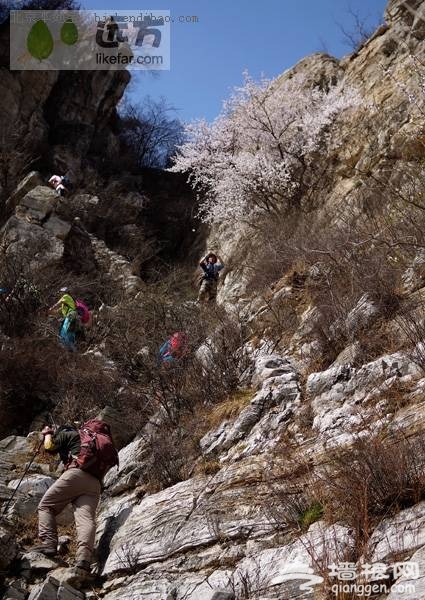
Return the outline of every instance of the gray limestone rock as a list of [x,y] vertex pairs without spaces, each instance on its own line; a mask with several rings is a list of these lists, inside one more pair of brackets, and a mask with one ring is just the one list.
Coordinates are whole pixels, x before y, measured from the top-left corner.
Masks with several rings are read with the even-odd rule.
[[48,577],[43,583],[39,584],[33,588],[27,600],[83,600],[85,596],[82,592],[76,589],[66,582],[62,582],[57,579],[54,574]]
[[414,506],[403,510],[393,517],[384,519],[373,532],[368,543],[368,547],[371,557],[371,562],[386,562],[393,556],[409,553],[425,545],[425,500]]
[[27,193],[22,199],[19,204],[19,206],[23,211],[26,217],[32,220],[41,222],[47,219],[47,218],[52,212],[58,200],[58,196],[52,188],[45,185],[39,185]]
[[[274,414],[277,421],[276,425],[287,419],[294,404],[299,400],[300,390],[297,375],[289,366],[288,361],[274,357],[270,361],[264,360],[258,370],[260,374],[258,381],[263,381],[261,388],[255,395],[248,406],[244,408],[234,422],[224,422],[217,429],[206,434],[199,442],[204,455],[218,454],[229,449],[240,441],[245,439],[257,424],[259,430],[264,419],[263,430],[266,435],[270,428],[270,410],[277,406],[277,410]],[[256,431],[255,439],[257,443],[262,436]],[[282,369],[285,374],[280,374]],[[272,427],[273,431],[277,427]]]
[[12,561],[15,557],[17,553],[18,548],[15,536],[10,529],[0,525],[0,571],[6,571]]
[[27,590],[21,586],[20,581],[14,582],[5,590],[4,600],[25,600],[28,594]]
[[127,445],[134,436],[135,431],[132,429],[126,421],[122,410],[107,405],[104,407],[96,418],[101,419],[110,425],[114,441],[117,448],[120,449]]
[[412,565],[412,570],[408,571],[397,578],[391,588],[390,594],[387,596],[387,600],[419,600],[425,597],[425,545],[411,555],[408,562]]
[[64,248],[63,257],[64,263],[72,272],[79,273],[94,273],[97,269],[97,263],[94,249],[91,237],[80,220],[79,218],[75,218],[64,240]]
[[36,272],[42,267],[48,265],[61,259],[63,252],[63,243],[49,231],[38,225],[30,222],[26,219],[26,214],[18,216],[12,216],[7,222],[0,233],[0,238],[6,257],[12,260],[20,260],[27,259],[30,268]]
[[256,357],[254,365],[254,373],[252,377],[252,384],[257,386],[263,383],[267,379],[281,375],[295,372],[293,368],[288,360],[276,354],[267,354]]
[[30,550],[22,555],[20,562],[20,576],[28,580],[33,580],[37,575],[44,574],[55,569],[63,563],[61,559],[48,557],[41,553],[33,550]]
[[22,179],[14,191],[6,201],[6,206],[8,211],[12,211],[18,205],[25,195],[36,187],[42,185],[46,185],[41,176],[37,171],[32,171]]
[[48,230],[56,237],[61,240],[65,239],[69,232],[71,227],[71,224],[59,218],[55,215],[51,215],[48,220],[44,223],[43,227]]
[[364,294],[359,300],[356,305],[349,313],[345,322],[345,326],[348,333],[352,335],[365,328],[371,325],[374,320],[380,315],[380,309],[377,303],[367,294]]

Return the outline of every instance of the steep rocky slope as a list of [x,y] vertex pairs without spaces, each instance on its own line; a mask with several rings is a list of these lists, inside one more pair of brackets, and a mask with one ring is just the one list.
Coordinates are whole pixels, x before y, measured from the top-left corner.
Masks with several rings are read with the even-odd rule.
[[[24,427],[12,418],[0,444],[0,499],[7,503],[38,438],[27,433],[38,428],[51,410],[59,418],[87,417],[101,410],[120,445],[120,468],[108,474],[98,515],[96,573],[85,581],[72,568],[72,551],[57,561],[27,551],[34,537],[34,514],[38,501],[54,476],[41,461],[33,463],[0,525],[0,563],[5,598],[40,600],[84,598],[171,600],[207,600],[357,597],[360,591],[332,590],[338,584],[378,585],[376,598],[425,598],[423,522],[425,518],[424,456],[421,441],[425,424],[423,329],[423,241],[418,232],[408,254],[396,251],[408,238],[372,236],[371,229],[414,234],[413,225],[393,210],[403,173],[409,173],[417,191],[414,202],[423,200],[420,178],[425,153],[423,100],[419,70],[410,55],[422,61],[425,54],[423,2],[390,0],[384,25],[355,53],[339,61],[321,54],[306,58],[293,68],[312,80],[334,77],[360,89],[365,105],[340,125],[338,152],[325,160],[332,166],[319,203],[296,224],[307,241],[296,240],[289,260],[289,246],[279,245],[289,230],[233,228],[224,224],[209,231],[208,246],[220,249],[226,264],[217,308],[206,313],[191,301],[196,291],[189,287],[192,271],[183,260],[171,274],[150,263],[152,247],[162,262],[193,258],[203,245],[204,228],[191,219],[193,198],[179,177],[146,173],[142,190],[130,189],[132,178],[111,181],[108,195],[101,189],[79,191],[60,201],[36,173],[29,174],[8,200],[10,215],[1,232],[3,275],[11,262],[40,286],[44,302],[53,302],[59,282],[68,281],[91,301],[97,322],[79,356],[71,356],[56,344],[54,329],[36,314],[23,335],[2,332],[2,411],[24,406],[29,413]],[[194,353],[182,366],[166,373],[156,368],[156,349],[161,337],[181,327],[189,328]],[[100,127],[121,92],[120,84],[109,82],[103,103],[87,101],[85,148],[92,146],[93,123]],[[347,257],[345,242],[357,248],[365,239],[372,240],[367,252],[354,255],[361,273],[370,269],[374,280],[389,288],[357,289],[355,282],[365,283]],[[266,249],[281,248],[268,283],[252,280],[252,268]],[[50,127],[68,115],[80,118],[79,111],[56,111],[54,81],[51,86],[42,85]],[[7,371],[8,354],[18,369],[27,366],[30,391]],[[43,345],[47,366],[38,355],[25,358],[36,340]],[[408,213],[422,228],[422,210],[407,202]],[[335,565],[342,565],[358,578],[336,578]],[[347,296],[344,276],[349,267],[356,275]],[[70,513],[63,515],[63,533],[69,534]],[[340,223],[349,224],[342,238],[335,235]],[[40,127],[53,134],[38,111]],[[388,274],[397,273],[395,291]],[[384,245],[383,259],[375,257]]]

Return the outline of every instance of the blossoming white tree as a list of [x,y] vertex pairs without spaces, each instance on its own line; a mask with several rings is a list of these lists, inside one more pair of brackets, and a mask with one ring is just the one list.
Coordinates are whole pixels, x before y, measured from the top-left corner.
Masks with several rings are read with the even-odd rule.
[[191,185],[202,193],[200,215],[203,221],[209,223],[240,220],[250,222],[261,211],[273,213],[300,205],[301,199],[312,182],[315,158],[331,143],[331,126],[337,116],[345,109],[360,104],[361,100],[356,91],[336,85],[324,90],[308,85],[303,75],[297,75],[281,80],[255,82],[245,74],[245,83],[224,106],[222,114],[211,124],[203,120],[186,126],[188,142],[179,147],[172,172],[188,172]]

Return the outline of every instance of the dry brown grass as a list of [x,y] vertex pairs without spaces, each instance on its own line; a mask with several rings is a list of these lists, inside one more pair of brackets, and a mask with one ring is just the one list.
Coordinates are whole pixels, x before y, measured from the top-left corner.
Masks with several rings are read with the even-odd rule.
[[209,476],[214,475],[219,472],[222,466],[218,460],[211,459],[210,460],[203,458],[196,466],[194,470],[194,475],[202,475]]
[[[36,513],[26,517],[15,517],[13,521],[15,530],[18,533],[17,540],[23,547],[28,549],[32,546],[40,543],[38,536],[38,517]],[[74,557],[77,549],[77,545],[75,523],[66,526],[58,525],[58,536],[68,536],[71,540],[67,547],[66,556]]]
[[234,420],[240,413],[250,402],[253,396],[253,391],[249,389],[245,389],[241,390],[237,390],[226,398],[226,399],[209,409],[206,406],[204,418],[205,426],[210,430],[215,428],[221,424],[224,420]]
[[38,540],[38,518],[36,513],[26,518],[22,517],[15,517],[14,520],[15,531],[17,532],[17,541],[25,547],[31,546],[36,544]]
[[386,409],[396,413],[400,410],[414,403],[419,403],[424,400],[420,395],[415,396],[413,400],[411,394],[415,388],[414,382],[407,382],[407,383],[396,380],[392,386],[383,390],[379,390],[376,394],[371,394],[364,406],[365,408],[375,406],[379,401],[384,400],[386,401]]

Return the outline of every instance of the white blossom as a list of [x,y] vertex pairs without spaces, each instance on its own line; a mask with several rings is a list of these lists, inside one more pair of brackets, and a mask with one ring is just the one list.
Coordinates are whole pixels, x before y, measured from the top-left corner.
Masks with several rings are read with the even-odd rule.
[[331,126],[342,111],[361,104],[361,99],[355,90],[336,85],[326,90],[310,86],[302,75],[296,75],[285,79],[263,80],[256,84],[246,73],[244,86],[236,89],[231,98],[225,102],[222,113],[211,125],[204,120],[187,125],[186,131],[188,142],[179,147],[172,172],[189,172],[189,179],[193,187],[201,191],[200,216],[206,223],[241,220],[249,221],[261,211],[277,212],[296,203],[307,173],[315,158],[315,153],[322,151],[331,144]]

